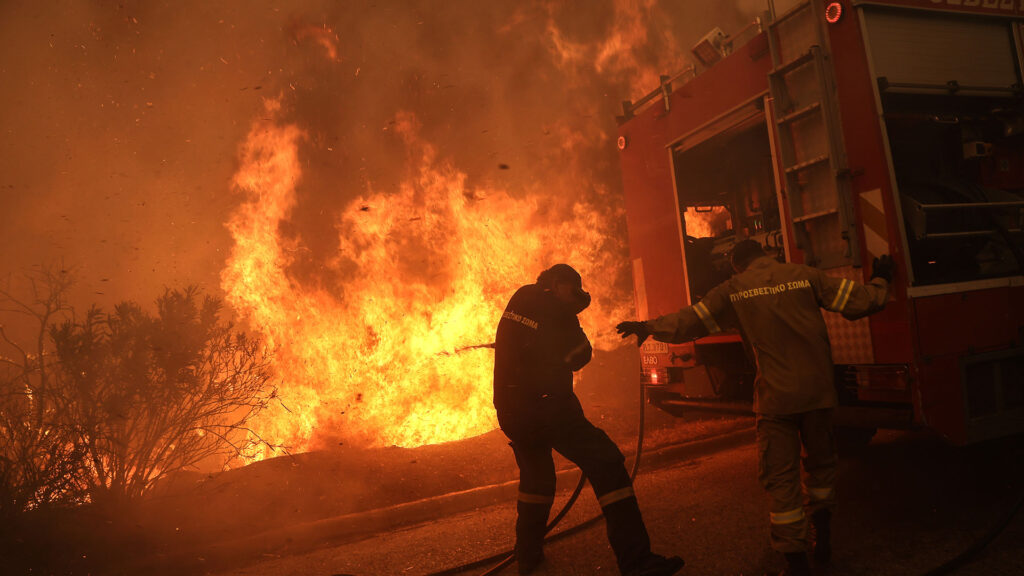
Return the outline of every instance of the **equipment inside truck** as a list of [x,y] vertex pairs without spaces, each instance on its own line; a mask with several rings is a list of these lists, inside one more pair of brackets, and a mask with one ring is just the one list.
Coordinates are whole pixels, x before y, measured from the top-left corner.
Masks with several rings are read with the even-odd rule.
[[754,238],[778,255],[782,253],[781,226],[773,173],[771,150],[763,113],[752,107],[750,113],[736,124],[698,142],[684,139],[672,148],[673,165],[685,244],[686,273],[691,302],[699,301],[706,292],[733,274],[727,255],[736,242],[745,238]]
[[[916,284],[948,283],[1019,274],[1024,270],[1024,210],[1023,179],[1008,172],[1024,158],[1024,136],[1012,129],[1023,121],[1021,101],[950,95],[923,95],[891,94],[884,97],[887,126],[898,186],[900,191],[909,250]],[[1005,161],[1007,170],[998,169]]]
[[[899,193],[915,285],[949,283],[1022,274],[1024,267],[1024,176],[1020,168],[1024,159],[1024,90],[1015,50],[1015,28],[1007,21],[940,14],[924,16],[899,10],[875,10],[866,12],[866,21],[896,181]],[[922,60],[920,53],[930,54],[934,57]]]
[[[888,307],[874,317],[850,321],[833,312],[824,312],[845,426],[880,427],[928,426],[958,444],[1021,432],[1020,387],[1024,245],[1024,8],[1012,3],[911,0],[876,0],[848,3],[802,2],[761,22],[760,35],[682,83],[683,75],[663,76],[659,87],[637,102],[623,102],[619,140],[639,317],[657,316],[697,302],[731,273],[728,257],[737,240],[753,238],[789,261],[817,268],[827,276],[862,283],[868,280],[874,258],[889,254],[896,263]],[[641,348],[642,375],[650,384],[651,399],[663,409],[748,408],[754,361],[736,332],[724,331],[686,343]]]

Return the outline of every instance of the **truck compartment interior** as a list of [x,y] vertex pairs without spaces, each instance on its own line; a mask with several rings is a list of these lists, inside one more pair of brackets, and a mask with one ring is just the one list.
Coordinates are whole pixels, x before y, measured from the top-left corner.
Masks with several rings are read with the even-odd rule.
[[882,93],[886,125],[903,214],[910,258],[916,285],[962,282],[1021,274],[1024,269],[1024,176],[1021,166],[1024,159],[1024,99],[960,95],[955,90],[944,94]]
[[1020,36],[1016,25],[1006,19],[940,12],[929,13],[885,7],[865,7],[864,16],[872,67],[876,78],[900,204],[915,285],[949,284],[1020,274],[1024,265],[1021,228],[1024,203],[1024,88],[1021,83]]
[[769,138],[763,112],[688,149],[672,149],[675,182],[685,245],[685,264],[691,302],[696,302],[711,288],[733,274],[728,259],[729,251],[738,240],[751,237],[779,256],[783,250],[780,215],[775,187]]

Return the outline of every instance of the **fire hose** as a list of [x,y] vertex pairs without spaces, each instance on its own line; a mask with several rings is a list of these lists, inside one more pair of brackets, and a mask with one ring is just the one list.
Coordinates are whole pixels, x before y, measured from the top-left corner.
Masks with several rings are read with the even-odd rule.
[[[1007,508],[990,529],[960,554],[927,572],[923,576],[943,576],[954,572],[975,560],[983,549],[1001,534],[1024,505],[1024,490],[1019,494],[1015,504]],[[548,535],[561,522],[571,509],[581,493],[586,482],[586,477],[582,473],[571,495],[561,509],[548,524],[545,530],[545,542],[552,542],[582,531],[597,522],[603,515],[598,514],[572,527],[555,534]],[[424,576],[450,576],[499,562],[478,576],[494,576],[514,562],[514,549],[500,552],[490,556],[435,572],[428,573]],[[645,426],[646,383],[641,381],[639,401],[639,418],[637,434],[636,455],[629,476],[634,481],[638,471],[643,449]],[[493,343],[484,345],[470,346],[455,351],[457,352],[474,348],[493,347]]]
[[924,574],[924,576],[943,576],[954,572],[977,559],[984,548],[1003,532],[1024,505],[1024,489],[1017,496],[1016,503],[1005,510],[988,530],[970,546],[958,555]]
[[[551,535],[552,531],[568,513],[580,495],[586,482],[586,477],[582,473],[571,495],[562,508],[548,524],[545,531],[545,542],[552,542],[579,532],[591,526],[603,517],[600,513],[576,525]],[[513,563],[515,558],[514,549],[500,552],[491,556],[428,574],[425,576],[451,576],[465,571],[483,567],[497,561],[499,563],[479,575],[482,576],[494,576]],[[645,419],[646,384],[641,382],[640,391],[639,418],[636,449],[636,455],[630,473],[631,482],[636,477],[641,459],[644,439]]]

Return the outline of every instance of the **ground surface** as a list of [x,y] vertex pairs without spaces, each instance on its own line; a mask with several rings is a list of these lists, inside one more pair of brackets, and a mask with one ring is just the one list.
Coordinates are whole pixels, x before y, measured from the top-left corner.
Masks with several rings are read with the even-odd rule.
[[[394,447],[367,449],[340,445],[310,453],[277,458],[216,475],[187,474],[139,506],[117,511],[78,510],[71,514],[35,515],[29,524],[16,530],[9,546],[0,546],[0,574],[189,574],[222,562],[251,562],[250,550],[258,559],[284,550],[288,553],[365,538],[369,531],[394,531],[452,510],[461,511],[497,499],[508,501],[505,496],[479,487],[496,486],[515,492],[516,466],[504,435],[498,430],[475,438],[438,445],[409,448]],[[635,451],[640,411],[635,387],[579,387],[590,420],[605,429],[629,457]],[[649,405],[645,407],[647,450],[750,427],[751,419],[733,417],[691,421],[676,419]],[[463,493],[463,497],[433,505],[428,502],[449,493]],[[572,466],[559,458],[558,468],[568,471]]]
[[[343,445],[293,457],[278,458],[215,476],[189,475],[139,508],[105,512],[83,509],[70,516],[36,517],[0,548],[0,574],[285,576],[427,574],[499,553],[511,548],[517,470],[503,434],[498,430],[479,437],[441,445],[412,448],[360,449]],[[922,574],[966,548],[1024,494],[1024,437],[958,450],[925,433],[881,433],[866,449],[843,456],[836,527],[837,550],[833,576]],[[779,564],[767,545],[767,502],[757,482],[751,417],[674,418],[649,405],[645,407],[645,459],[636,486],[656,550],[684,555],[689,565],[683,574],[758,575]],[[630,379],[620,373],[615,381],[577,387],[589,418],[606,430],[632,460],[640,417],[635,387],[622,384]],[[549,562],[540,574],[617,574],[601,523],[549,545]],[[956,574],[1024,574],[1024,518],[1019,513],[979,560]],[[588,488],[562,525],[571,526],[596,514],[598,509]],[[576,471],[559,460],[562,500],[576,482]],[[480,568],[457,574],[480,574]]]
[[[881,433],[868,448],[842,459],[838,510],[835,522],[835,561],[829,573],[833,576],[920,575],[960,553],[987,530],[996,518],[1020,498],[1024,477],[1024,446],[1019,438],[967,450],[953,449],[925,433]],[[683,555],[689,564],[682,574],[725,575],[758,575],[781,564],[767,545],[767,504],[755,479],[756,460],[754,444],[746,441],[739,446],[678,462],[640,475],[635,484],[656,550]],[[411,527],[370,536],[366,539],[293,556],[265,557],[247,567],[217,572],[217,576],[267,576],[428,574],[506,550],[512,543],[514,503],[509,501],[431,520]],[[600,524],[547,546],[548,561],[539,575],[596,575],[617,573]],[[1024,515],[1018,514],[976,561],[955,573],[966,575],[1024,575]],[[586,494],[565,521],[571,526],[598,512],[592,495]],[[484,569],[457,571],[459,575],[480,574]],[[515,574],[514,565],[502,573]]]

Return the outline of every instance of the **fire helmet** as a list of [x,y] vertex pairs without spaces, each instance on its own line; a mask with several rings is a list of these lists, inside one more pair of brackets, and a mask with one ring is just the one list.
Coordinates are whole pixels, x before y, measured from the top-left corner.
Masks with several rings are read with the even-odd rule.
[[568,264],[559,263],[543,271],[537,278],[537,285],[546,290],[550,290],[560,283],[564,283],[571,284],[575,289],[573,295],[573,300],[572,304],[574,312],[577,314],[588,307],[591,302],[591,295],[582,289],[582,279],[580,274]]

